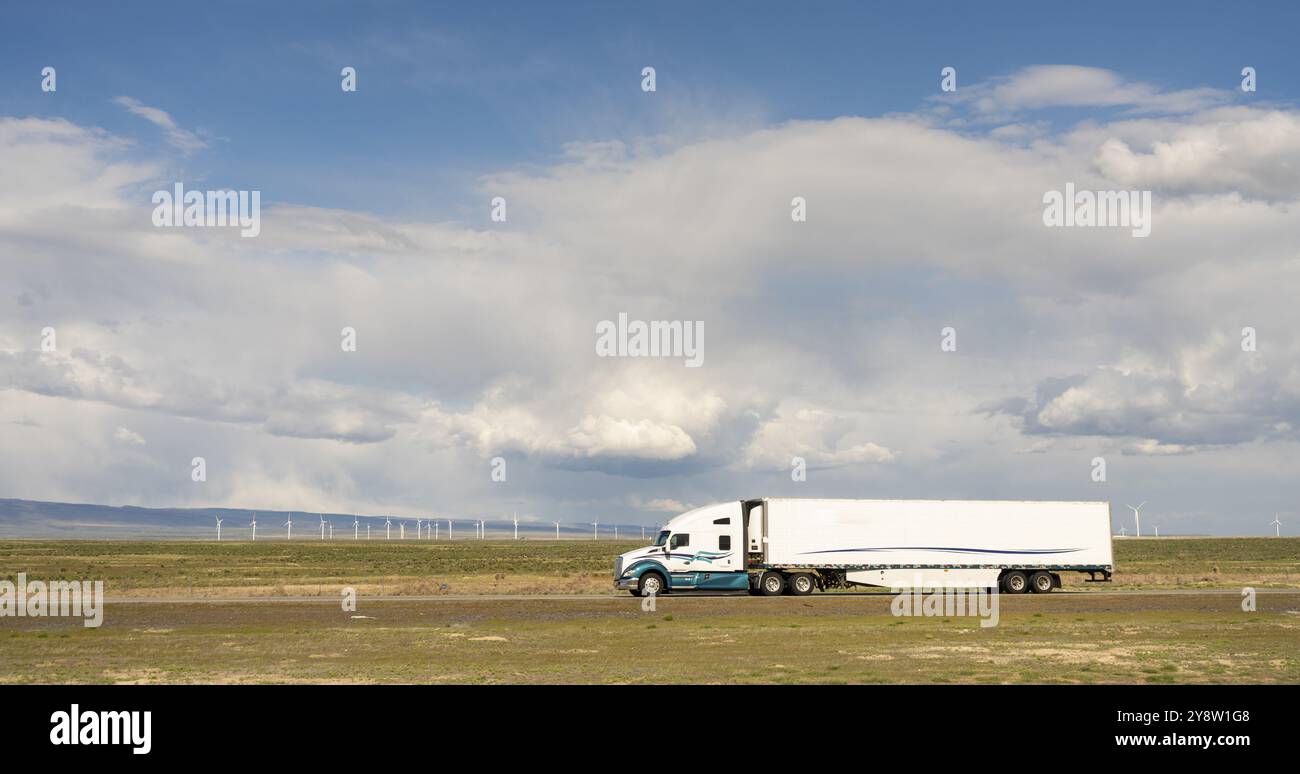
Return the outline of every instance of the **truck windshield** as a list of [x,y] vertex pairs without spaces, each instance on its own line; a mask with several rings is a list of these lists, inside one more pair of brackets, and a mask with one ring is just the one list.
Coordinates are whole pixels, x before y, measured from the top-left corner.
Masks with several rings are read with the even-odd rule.
[[659,534],[655,541],[654,546],[661,547],[666,544],[670,534],[670,530],[662,530]]

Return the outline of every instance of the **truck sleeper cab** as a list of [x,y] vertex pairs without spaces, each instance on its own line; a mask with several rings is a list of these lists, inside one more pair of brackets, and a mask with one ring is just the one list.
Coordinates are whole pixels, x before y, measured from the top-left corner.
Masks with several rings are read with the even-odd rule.
[[745,591],[761,595],[808,595],[814,590],[858,586],[953,588],[996,587],[1007,593],[1047,593],[1061,586],[1060,571],[1088,572],[1091,581],[1109,581],[1112,573],[1109,504],[1065,502],[829,500],[764,498],[711,505],[689,511],[669,520],[652,545],[619,555],[614,568],[614,586],[640,596],[684,590]]

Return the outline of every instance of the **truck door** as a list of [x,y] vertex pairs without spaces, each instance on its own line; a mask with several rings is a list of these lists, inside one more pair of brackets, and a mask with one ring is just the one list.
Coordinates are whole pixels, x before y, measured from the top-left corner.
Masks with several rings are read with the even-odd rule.
[[683,573],[693,571],[694,547],[692,546],[693,538],[692,532],[673,532],[670,537],[665,558],[665,563],[670,573]]

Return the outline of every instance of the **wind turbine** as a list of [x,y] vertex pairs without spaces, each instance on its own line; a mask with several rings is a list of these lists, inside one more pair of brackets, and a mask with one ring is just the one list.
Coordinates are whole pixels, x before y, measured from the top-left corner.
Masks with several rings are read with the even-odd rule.
[[614,524],[614,538],[617,542],[618,538],[618,526]]
[[1275,519],[1269,524],[1275,526],[1275,537],[1280,537],[1280,522],[1278,518],[1278,514],[1275,512]]
[[448,519],[447,521],[448,525],[448,539],[449,541],[453,540],[453,524],[452,520]]
[[552,523],[554,523],[556,531],[556,539],[559,540],[560,538],[560,522],[556,521]]
[[371,525],[368,521],[367,526],[367,540],[369,541],[371,538]]
[[354,540],[359,540],[359,519],[354,516]]
[[1134,511],[1136,530],[1135,536],[1140,538],[1140,510],[1147,503],[1144,501],[1137,506],[1128,505],[1128,507]]
[[593,540],[598,540],[598,523],[595,521],[593,521]]
[[332,522],[332,521],[328,523],[329,531],[329,539],[332,540],[333,538],[333,530],[334,526]]
[[433,539],[436,541],[439,537],[439,528],[440,526],[437,520],[433,520],[432,523],[433,535]]
[[252,520],[250,525],[252,528],[252,539],[255,543],[256,535],[256,524],[257,526],[256,517],[256,512],[254,512]]
[[287,528],[287,535],[286,539],[291,541],[292,527],[292,512],[290,512],[287,520],[285,524]]
[[325,525],[325,521],[322,514],[317,514],[320,519],[321,535],[321,539],[324,540],[325,538],[325,531],[326,527]]
[[514,531],[514,540],[518,540],[518,524],[517,511],[515,511],[513,515]]
[[641,533],[641,539],[645,541],[645,528],[646,527],[642,526],[640,527]]
[[386,529],[386,539],[391,540],[391,518],[386,517],[385,525]]
[[223,520],[218,516],[216,516],[216,527],[217,539],[218,543],[221,539],[221,525]]
[[404,540],[404,535],[405,521],[401,521],[399,524],[399,540]]
[[1122,536],[1126,536],[1127,532],[1126,528],[1125,526],[1121,526],[1120,532]]
[[1154,535],[1157,539],[1159,537],[1158,526],[1159,525],[1153,525],[1154,531]]
[[423,531],[423,523],[421,519],[416,519],[416,540],[419,540],[421,538]]

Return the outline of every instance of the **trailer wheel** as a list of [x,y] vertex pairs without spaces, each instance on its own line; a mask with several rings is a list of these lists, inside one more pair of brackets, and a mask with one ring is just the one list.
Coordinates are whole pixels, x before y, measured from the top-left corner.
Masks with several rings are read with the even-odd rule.
[[811,594],[815,587],[813,578],[810,574],[804,573],[798,573],[789,577],[786,582],[789,594],[797,596],[803,596]]
[[1016,570],[1008,573],[1004,576],[1002,582],[1003,588],[1007,593],[1014,594],[1021,594],[1026,592],[1029,587],[1028,579],[1024,572]]
[[1054,587],[1054,580],[1050,573],[1041,571],[1033,574],[1030,578],[1030,585],[1033,592],[1037,594],[1048,593],[1052,591]]
[[664,594],[666,590],[666,584],[662,576],[657,571],[650,571],[644,573],[640,578],[638,583],[637,594],[642,597],[648,596],[653,593],[656,596]]
[[765,572],[761,577],[759,586],[761,594],[765,596],[776,596],[782,594],[785,586],[785,582],[783,577],[780,573],[774,572]]

